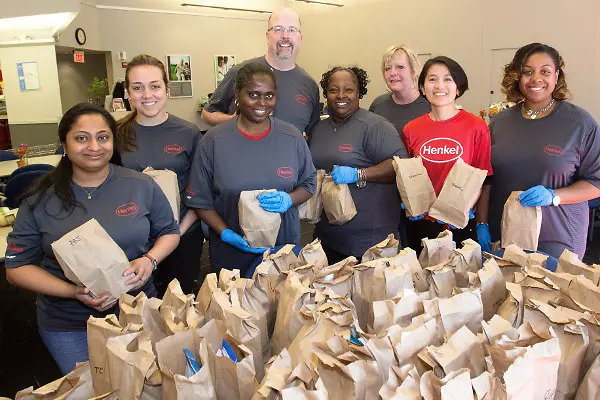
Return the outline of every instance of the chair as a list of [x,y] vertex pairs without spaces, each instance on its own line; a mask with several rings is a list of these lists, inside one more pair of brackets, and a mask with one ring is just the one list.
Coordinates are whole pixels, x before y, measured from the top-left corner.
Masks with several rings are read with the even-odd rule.
[[595,228],[600,226],[600,215],[597,219],[597,213],[600,208],[600,198],[596,198],[588,201],[588,205],[590,210],[589,217],[588,238],[588,242],[593,242],[594,227]]
[[47,172],[51,170],[55,167],[49,164],[30,164],[32,165],[28,165],[18,168],[12,172],[8,178],[7,182],[8,182],[16,176],[22,173],[27,172],[34,171],[38,171],[38,170]]
[[6,196],[5,205],[10,208],[18,208],[22,199],[21,197],[33,182],[47,172],[46,170],[34,170],[32,171],[24,172],[17,175],[6,184],[4,195]]
[[0,161],[5,161],[14,160],[18,159],[18,155],[17,157],[12,151],[3,150],[0,150]]

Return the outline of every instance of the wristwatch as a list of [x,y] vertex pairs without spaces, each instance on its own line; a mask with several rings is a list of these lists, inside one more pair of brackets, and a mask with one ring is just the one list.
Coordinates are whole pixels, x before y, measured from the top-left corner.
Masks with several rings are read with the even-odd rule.
[[147,253],[143,255],[143,256],[148,258],[151,262],[153,267],[153,271],[155,271],[157,269],[158,263],[156,259],[151,256]]
[[552,205],[555,206],[559,206],[561,203],[561,197],[555,194],[554,195],[552,199]]

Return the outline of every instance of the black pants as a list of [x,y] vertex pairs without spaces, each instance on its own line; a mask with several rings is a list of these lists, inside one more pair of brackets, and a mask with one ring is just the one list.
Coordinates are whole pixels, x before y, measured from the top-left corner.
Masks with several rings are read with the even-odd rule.
[[180,282],[182,290],[186,294],[190,294],[195,293],[202,281],[200,275],[201,257],[204,239],[204,236],[199,223],[191,231],[187,231],[185,235],[181,237],[178,247],[164,260],[159,265],[157,270],[154,274],[154,281],[159,298],[163,297],[169,283],[176,278]]
[[[423,219],[416,221],[411,221],[407,219],[406,223],[406,227],[408,246],[409,247],[416,251],[417,255],[420,254],[422,247],[422,239],[427,238],[431,239],[436,237],[446,229],[446,225],[439,224],[435,221],[431,221]],[[462,247],[461,242],[469,238],[477,241],[476,228],[476,224],[475,219],[470,219],[468,225],[463,229],[450,229],[453,235],[453,239],[459,248]]]
[[[321,245],[326,255],[328,260],[328,264],[331,265],[335,264],[349,257],[351,255],[347,255],[339,252],[329,247],[321,242]],[[362,256],[355,256],[358,260],[360,262]]]

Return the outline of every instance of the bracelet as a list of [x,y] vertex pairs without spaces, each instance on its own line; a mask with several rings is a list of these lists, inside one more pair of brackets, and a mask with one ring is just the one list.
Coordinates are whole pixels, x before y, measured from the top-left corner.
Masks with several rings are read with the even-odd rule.
[[360,168],[357,170],[358,180],[356,184],[356,185],[358,188],[362,188],[366,187],[366,181],[367,177],[366,174],[365,169]]
[[475,224],[478,225],[476,226],[483,225],[488,226],[488,223],[484,222],[479,222]]
[[158,264],[157,260],[148,254],[147,253],[142,256],[148,258],[151,262],[153,267],[153,271],[155,271],[157,268]]

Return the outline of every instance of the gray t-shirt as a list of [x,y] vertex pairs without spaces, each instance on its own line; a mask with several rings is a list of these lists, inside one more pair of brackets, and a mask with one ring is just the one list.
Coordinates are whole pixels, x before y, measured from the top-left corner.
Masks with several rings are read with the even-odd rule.
[[[273,116],[293,125],[301,132],[309,134],[314,126],[319,121],[320,115],[319,98],[319,90],[314,80],[300,67],[296,66],[293,70],[281,71],[271,68],[275,75],[277,88],[276,93],[277,100]],[[235,96],[235,84],[237,73],[244,64],[252,62],[269,65],[264,56],[245,61],[234,66],[227,74],[224,79],[219,85],[204,108],[208,112],[220,112],[232,114],[236,111]]]
[[[271,117],[271,128],[266,136],[257,140],[243,135],[237,128],[237,118],[232,119],[210,129],[200,142],[197,152],[198,156],[192,168],[190,180],[186,195],[186,202],[189,207],[201,209],[214,209],[221,217],[229,228],[242,235],[239,225],[238,206],[240,192],[245,190],[274,189],[289,193],[299,186],[314,194],[316,183],[316,171],[306,142],[298,130],[291,125],[275,118]],[[211,265],[214,271],[222,267],[245,269],[254,261],[256,255],[242,252],[221,241],[217,234],[211,230],[209,236]],[[292,207],[281,215],[281,225],[276,244],[300,244],[300,229],[299,216],[297,207]]]
[[[360,108],[350,118],[340,125],[333,122],[331,118],[322,121],[314,128],[310,148],[316,168],[330,172],[334,165],[362,168],[371,167],[395,156],[406,158],[408,154],[394,126],[382,117]],[[397,236],[401,201],[395,183],[385,184],[369,182],[365,188],[358,189],[355,184],[348,185],[357,209],[357,215],[349,222],[340,226],[330,225],[324,214],[316,227],[315,233],[325,244],[340,253],[360,257],[370,247],[381,241],[392,232]]]
[[[559,101],[550,115],[538,120],[530,120],[523,117],[519,106],[512,107],[501,112],[492,119],[490,126],[492,138],[492,167],[494,172],[489,211],[489,222],[493,240],[500,240],[501,222],[504,203],[512,191],[523,191],[539,184],[554,189],[566,187],[577,181],[585,181],[600,188],[600,139],[598,125],[591,115],[584,110],[566,101]],[[586,246],[586,237],[589,215],[587,201],[576,204],[542,207],[542,224],[538,249],[558,258],[565,248],[583,257]]]
[[[63,211],[61,202],[51,189],[46,193],[36,208],[31,207],[36,198],[27,198],[20,205],[13,231],[8,235],[5,268],[15,268],[28,264],[39,265],[43,269],[62,280],[67,280],[52,251],[51,244],[67,233],[94,217],[125,253],[129,260],[137,259],[147,252],[158,237],[179,232],[179,227],[173,216],[172,210],[165,195],[151,177],[132,170],[110,164],[110,174],[103,184],[93,192],[92,199],[88,200],[86,191],[74,183],[71,184],[76,198],[85,208],[78,206],[70,213]],[[99,312],[86,306],[77,300],[43,295],[39,294],[37,299],[38,311],[38,323],[44,330],[59,331],[86,330],[86,320],[90,315],[99,317],[114,313],[116,307],[105,312]],[[142,289],[152,296],[154,289],[150,278]],[[119,212],[125,205],[132,212]]]
[[169,113],[167,120],[157,126],[144,126],[137,123],[133,124],[136,134],[136,148],[131,152],[121,152],[123,166],[140,172],[149,166],[156,170],[163,169],[169,169],[177,174],[181,201],[180,208],[180,221],[187,211],[184,201],[185,189],[189,179],[190,169],[194,159],[196,149],[201,137],[200,130],[194,125]]
[[394,125],[398,133],[402,134],[404,128],[407,123],[431,111],[431,107],[429,102],[424,97],[420,96],[412,102],[408,104],[398,104],[394,102],[391,93],[386,93],[377,97],[372,103],[369,109],[372,112],[385,118]]

